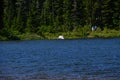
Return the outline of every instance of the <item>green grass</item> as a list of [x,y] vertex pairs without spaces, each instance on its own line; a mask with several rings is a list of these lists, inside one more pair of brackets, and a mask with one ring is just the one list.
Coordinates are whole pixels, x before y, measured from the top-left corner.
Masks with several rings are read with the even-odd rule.
[[48,39],[58,39],[59,34],[60,35],[63,35],[65,39],[73,39],[88,38],[109,38],[120,37],[120,30],[113,30],[105,28],[102,32],[101,29],[97,29],[97,31],[92,31],[88,28],[84,27],[84,28],[77,29],[73,31],[65,32],[59,32],[51,33],[47,32],[39,33],[40,34],[36,33],[30,33],[16,34],[10,34],[7,36],[0,36],[0,40],[33,40]]
[[19,40],[33,40],[44,39],[43,37],[35,33],[24,33],[17,36],[21,39]]
[[46,39],[58,39],[59,34],[60,35],[63,35],[65,39],[73,39],[84,38],[83,33],[79,32],[72,31],[70,32],[62,32],[50,33],[46,32],[41,34],[31,33],[26,33],[18,35],[16,36],[21,40],[33,40]]
[[2,41],[7,40],[7,37],[0,36],[0,40]]
[[105,28],[103,31],[99,30],[91,32],[89,36],[87,37],[92,38],[109,38],[120,37],[120,30],[113,30]]

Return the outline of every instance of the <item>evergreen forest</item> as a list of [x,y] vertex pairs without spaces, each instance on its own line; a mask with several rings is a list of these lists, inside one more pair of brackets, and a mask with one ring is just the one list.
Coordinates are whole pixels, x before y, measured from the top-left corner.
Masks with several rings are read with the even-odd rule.
[[[113,37],[118,34],[117,38],[118,37],[120,37],[120,0],[0,0],[0,40],[11,40],[30,39],[57,39],[55,38],[59,35],[63,35],[67,37],[68,38],[75,38],[88,37],[89,35],[93,35],[96,37],[104,37],[97,34],[103,34],[101,33],[106,34],[108,33],[110,35],[115,34],[111,37]],[[91,31],[91,27],[96,25],[98,28],[98,30],[94,32]]]

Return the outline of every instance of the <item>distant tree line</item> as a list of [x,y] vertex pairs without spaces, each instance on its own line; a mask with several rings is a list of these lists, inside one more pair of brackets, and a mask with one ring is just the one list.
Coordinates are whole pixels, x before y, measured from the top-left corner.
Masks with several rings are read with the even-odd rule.
[[72,31],[78,29],[76,28],[81,28],[85,26],[86,25],[91,26],[96,25],[102,29],[103,31],[104,27],[106,27],[112,29],[120,29],[120,0],[0,0],[0,27],[1,31],[3,29],[10,31],[16,31],[20,33],[32,32],[35,33],[48,32],[52,33],[57,32]]

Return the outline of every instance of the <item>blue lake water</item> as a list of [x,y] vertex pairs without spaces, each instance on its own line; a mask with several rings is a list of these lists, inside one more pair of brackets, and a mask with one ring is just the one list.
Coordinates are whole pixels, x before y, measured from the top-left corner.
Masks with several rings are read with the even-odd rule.
[[21,41],[1,41],[0,44],[0,80],[120,80],[120,38],[116,38],[112,39],[88,39],[68,40],[39,40]]

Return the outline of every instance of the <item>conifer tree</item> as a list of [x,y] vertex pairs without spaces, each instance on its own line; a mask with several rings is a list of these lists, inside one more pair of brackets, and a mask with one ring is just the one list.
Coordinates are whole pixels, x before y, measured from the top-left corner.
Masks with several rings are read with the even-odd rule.
[[3,5],[4,1],[2,0],[0,0],[0,29],[4,28],[3,27]]
[[[102,29],[103,31],[104,27],[106,27],[112,29],[120,29],[120,10],[119,6],[120,4],[120,0],[79,0],[4,0],[0,0],[0,29],[3,28],[3,24],[5,29],[9,31],[17,31],[21,33],[28,32],[33,32],[33,33],[41,31],[52,32],[72,31],[76,31],[77,27],[81,28],[85,25],[93,26],[96,25]],[[4,3],[4,8],[3,5],[3,1]]]

